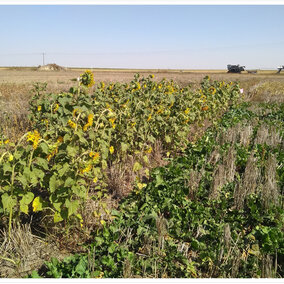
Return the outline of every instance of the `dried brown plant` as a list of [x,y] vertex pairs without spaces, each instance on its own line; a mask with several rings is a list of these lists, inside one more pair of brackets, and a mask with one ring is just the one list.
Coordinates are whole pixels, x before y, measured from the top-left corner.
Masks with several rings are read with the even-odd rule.
[[219,164],[215,169],[213,173],[213,179],[209,195],[210,200],[211,199],[216,199],[218,198],[220,189],[225,185],[226,181],[226,172],[225,167],[223,164]]
[[236,164],[235,166],[236,160],[236,155],[234,147],[234,145],[232,145],[229,149],[227,155],[223,158],[223,162],[225,169],[225,176],[226,182],[231,182],[234,180],[236,169]]
[[240,144],[246,147],[249,145],[251,136],[252,136],[253,131],[253,127],[250,125],[248,125],[244,127],[240,132]]
[[8,231],[3,230],[0,234],[1,245],[0,248],[0,277],[21,277],[25,276],[33,270],[38,269],[43,265],[45,261],[49,260],[51,256],[55,256],[60,259],[67,255],[63,255],[55,245],[54,243],[48,243],[40,238],[32,234],[30,224],[23,225],[13,224],[11,231],[11,235],[9,238]]
[[279,192],[277,183],[276,172],[278,164],[276,157],[272,154],[269,154],[269,156],[266,162],[265,168],[264,181],[263,186],[261,192],[261,197],[264,207],[268,207],[270,203],[277,205],[279,201]]
[[198,189],[200,181],[201,181],[203,175],[203,171],[205,170],[198,171],[196,170],[192,170],[190,173],[190,176],[186,183],[187,183],[187,187],[189,188],[189,198],[193,200],[195,199],[195,195]]
[[246,194],[251,194],[256,193],[256,191],[260,181],[260,170],[258,166],[257,165],[257,160],[254,155],[254,152],[252,152],[248,159],[247,163],[243,177],[242,181],[242,185]]

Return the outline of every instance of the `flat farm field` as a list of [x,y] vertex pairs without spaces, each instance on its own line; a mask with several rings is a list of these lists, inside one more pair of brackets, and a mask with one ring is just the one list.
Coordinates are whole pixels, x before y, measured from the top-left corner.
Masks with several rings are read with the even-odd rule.
[[59,278],[284,278],[284,204],[283,199],[284,177],[284,72],[276,75],[276,71],[260,71],[256,74],[229,74],[224,70],[186,70],[70,69],[58,71],[40,71],[35,68],[3,68],[0,74],[0,277]]

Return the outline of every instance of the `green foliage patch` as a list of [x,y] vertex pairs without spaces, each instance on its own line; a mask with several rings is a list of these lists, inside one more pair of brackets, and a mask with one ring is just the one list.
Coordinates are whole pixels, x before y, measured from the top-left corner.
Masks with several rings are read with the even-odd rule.
[[[48,271],[45,276],[52,277],[234,277],[250,278],[255,277],[284,277],[284,221],[283,198],[284,179],[283,160],[283,105],[260,105],[261,113],[249,110],[250,105],[244,104],[227,112],[215,127],[209,129],[198,142],[189,144],[184,155],[171,161],[168,166],[155,169],[151,174],[151,182],[144,188],[133,193],[122,201],[118,211],[111,212],[115,217],[114,221],[94,234],[94,239],[88,254],[75,255],[61,262],[53,260],[47,264]],[[261,128],[264,124],[268,131],[266,135]],[[251,131],[249,137],[243,130]]]

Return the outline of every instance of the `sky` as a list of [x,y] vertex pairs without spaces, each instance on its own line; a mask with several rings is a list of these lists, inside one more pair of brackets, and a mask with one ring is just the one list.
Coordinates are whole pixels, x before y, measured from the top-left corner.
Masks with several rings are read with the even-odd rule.
[[0,66],[37,66],[43,64],[43,55],[45,64],[52,63],[68,67],[110,68],[177,69],[226,69],[227,64],[236,64],[245,65],[247,69],[266,69],[284,65],[284,5],[245,6],[195,5],[134,5],[87,5],[83,6],[75,5],[51,5],[47,6],[37,5],[0,5]]

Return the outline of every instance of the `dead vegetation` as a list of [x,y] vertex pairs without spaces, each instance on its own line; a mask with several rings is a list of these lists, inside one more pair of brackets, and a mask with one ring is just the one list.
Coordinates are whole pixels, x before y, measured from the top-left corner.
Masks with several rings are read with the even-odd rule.
[[253,151],[249,157],[242,180],[238,183],[237,182],[234,194],[234,200],[235,206],[237,210],[243,209],[245,200],[248,195],[256,193],[261,181],[260,176],[260,171],[257,165],[257,159],[255,158],[255,154]]
[[18,278],[26,276],[29,272],[42,266],[44,262],[48,260],[52,257],[58,257],[61,259],[66,256],[61,253],[57,247],[55,243],[47,243],[46,240],[32,234],[30,225],[26,224],[26,225],[13,224],[11,232],[11,237],[9,238],[7,231],[2,231],[0,235],[1,244],[0,247],[0,277],[7,277]]
[[276,176],[276,171],[278,164],[276,159],[274,155],[270,153],[265,166],[265,168],[264,181],[261,192],[261,196],[264,207],[268,207],[270,203],[277,205],[279,201],[279,194]]

